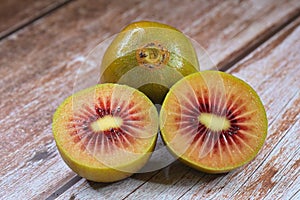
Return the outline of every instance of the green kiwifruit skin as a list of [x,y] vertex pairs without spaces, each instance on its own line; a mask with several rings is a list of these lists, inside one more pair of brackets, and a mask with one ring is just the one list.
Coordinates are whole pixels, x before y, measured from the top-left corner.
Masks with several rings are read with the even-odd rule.
[[[139,65],[135,57],[135,52],[131,52],[129,55],[118,58],[105,70],[101,79],[101,83],[114,83],[125,84],[138,89],[148,96],[154,103],[162,103],[162,102],[170,87],[179,80],[183,77],[198,71],[190,63],[176,55],[172,53],[170,55],[170,59],[166,66],[169,69],[148,69],[144,67]],[[183,67],[179,68],[176,67],[176,62],[177,64],[180,58],[182,64],[183,62]],[[129,70],[132,70],[132,75],[131,76]],[[135,72],[135,69],[139,71]],[[138,69],[135,67],[138,66]],[[127,77],[125,76],[130,75]]]
[[[155,103],[161,104],[170,87],[179,80],[185,76],[199,71],[199,65],[196,53],[189,39],[182,33],[176,29],[167,25],[154,22],[139,22],[129,25],[120,33],[116,37],[109,46],[104,55],[101,66],[101,74],[100,83],[116,83],[125,84],[138,89],[144,93]],[[158,68],[148,68],[144,66],[140,66],[136,58],[136,50],[152,42],[160,44],[168,50],[169,54],[169,58],[166,64],[161,66]],[[128,72],[133,74],[129,75],[128,76]],[[136,31],[142,31],[139,33]]]

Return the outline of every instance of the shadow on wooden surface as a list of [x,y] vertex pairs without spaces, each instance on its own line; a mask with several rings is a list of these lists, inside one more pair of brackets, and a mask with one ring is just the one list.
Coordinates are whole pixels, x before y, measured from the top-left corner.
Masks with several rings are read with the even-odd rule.
[[[209,174],[197,171],[185,165],[178,161],[175,162],[161,170],[153,171],[155,172],[139,173],[135,174],[129,178],[133,181],[141,182],[142,184],[134,190],[126,195],[126,196],[122,198],[134,198],[131,196],[134,192],[135,196],[139,193],[138,189],[148,183],[147,190],[154,190],[155,187],[160,188],[164,188],[169,186],[183,188],[192,188],[196,184],[200,185],[199,190],[204,187],[208,186],[212,181],[218,182],[217,179],[221,179],[225,177],[228,173],[220,174]],[[122,180],[114,183],[98,183],[90,181],[85,181],[90,189],[94,190],[94,196],[97,192],[100,195],[104,188],[109,187],[116,183],[122,185],[121,183],[129,180]],[[181,173],[183,169],[187,172]],[[192,180],[197,180],[196,182]]]
[[90,181],[87,180],[88,185],[93,189],[95,190],[99,190],[100,189],[108,186],[112,184],[115,184],[113,183],[101,183]]
[[[158,170],[156,175],[152,178],[147,181],[148,182],[152,183],[156,183],[164,185],[173,185],[178,183],[182,177],[188,173],[193,173],[194,178],[199,179],[207,174],[196,170],[178,161],[176,161],[173,163],[161,170]],[[138,174],[136,174],[132,176],[133,179],[140,180],[144,180],[143,176],[147,176],[148,178],[148,175]],[[217,175],[211,175],[215,178],[217,178],[225,175],[227,174],[221,174]],[[189,184],[193,185],[192,182],[187,182],[184,184]],[[182,171],[186,171],[186,173],[181,173]]]

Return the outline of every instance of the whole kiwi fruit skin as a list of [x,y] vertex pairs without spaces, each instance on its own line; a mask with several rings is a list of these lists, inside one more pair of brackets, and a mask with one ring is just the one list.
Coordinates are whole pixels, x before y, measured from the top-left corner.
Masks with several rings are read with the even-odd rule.
[[199,65],[197,56],[194,48],[190,40],[179,30],[171,26],[157,22],[147,21],[138,21],[130,24],[123,29],[115,38],[107,49],[102,60],[100,76],[100,83],[116,83],[125,84],[138,89],[147,95],[154,103],[161,104],[166,94],[171,86],[183,77],[192,73],[199,71]]

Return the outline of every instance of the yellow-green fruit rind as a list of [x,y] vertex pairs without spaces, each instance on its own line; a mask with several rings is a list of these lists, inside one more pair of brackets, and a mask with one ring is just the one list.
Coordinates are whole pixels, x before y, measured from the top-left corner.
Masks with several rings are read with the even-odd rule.
[[122,31],[123,32],[124,32],[136,29],[137,28],[145,28],[152,27],[163,28],[170,29],[181,32],[180,31],[174,27],[173,27],[169,25],[153,21],[136,21],[138,22],[134,22],[126,26]]
[[[154,105],[143,93],[128,86],[108,83],[106,84],[100,84],[80,91],[65,99],[55,112],[53,116],[52,131],[57,147],[62,158],[71,169],[80,176],[92,181],[99,182],[112,182],[120,180],[130,176],[144,166],[150,157],[156,143],[158,126],[158,114]],[[134,98],[138,98],[139,102],[143,102],[145,109],[149,109],[149,115],[151,115],[151,126],[153,131],[145,143],[144,149],[138,150],[143,153],[138,153],[136,159],[122,163],[122,161],[114,168],[105,165],[104,162],[95,158],[85,149],[80,148],[78,144],[74,143],[67,130],[70,123],[69,119],[74,115],[74,110],[77,111],[80,106],[81,102],[85,102],[94,101],[89,97],[97,97],[97,92],[105,90],[109,92],[116,88],[121,91],[128,91],[133,93]]]
[[[103,73],[102,77],[101,82],[106,83],[115,83],[124,84],[138,89],[148,96],[154,103],[162,103],[164,97],[172,85],[183,77],[196,72],[195,68],[192,65],[182,58],[181,58],[173,53],[170,54],[170,59],[166,66],[161,68],[157,70],[153,70],[142,67],[136,67],[139,65],[135,57],[135,52],[128,53],[128,55],[118,58],[112,63],[109,66]],[[176,68],[176,62],[180,60],[184,67],[180,68]]]
[[[161,108],[160,117],[160,123],[161,135],[164,142],[170,152],[182,162],[195,169],[208,173],[224,173],[230,171],[246,164],[253,160],[262,147],[266,138],[267,134],[268,124],[266,113],[263,105],[258,95],[252,87],[245,82],[240,79],[229,74],[223,72],[213,71],[204,71],[189,75],[185,77],[172,86],[172,87],[166,96]],[[259,113],[259,119],[258,123],[260,128],[259,137],[257,140],[256,148],[251,155],[244,155],[248,157],[241,162],[237,164],[233,165],[229,165],[226,167],[217,169],[212,167],[205,166],[200,163],[193,160],[189,159],[185,152],[178,153],[173,147],[172,142],[167,139],[167,135],[172,134],[167,129],[165,125],[168,115],[170,114],[166,108],[167,104],[172,100],[174,94],[180,92],[176,90],[179,85],[186,83],[193,82],[193,80],[200,76],[209,79],[218,76],[223,80],[227,80],[232,82],[235,84],[231,87],[240,87],[248,93],[251,94],[252,98],[255,102],[255,104]],[[176,134],[181,134],[178,130]],[[197,84],[195,81],[194,83],[196,86]],[[170,111],[174,113],[174,110]]]
[[[191,42],[185,35],[173,27],[163,24],[155,22],[148,22],[144,21],[131,24],[124,28],[115,38],[107,49],[104,55],[101,66],[101,77],[100,82],[104,83],[108,82],[126,84],[135,88],[139,89],[143,92],[155,103],[161,103],[168,89],[177,81],[187,75],[198,71],[199,67],[198,58]],[[151,49],[159,49],[167,53],[163,55],[161,62],[157,61],[157,66],[152,68],[143,65],[144,62],[137,58],[137,51],[142,50],[151,51]],[[161,87],[157,87],[157,85],[161,85]]]

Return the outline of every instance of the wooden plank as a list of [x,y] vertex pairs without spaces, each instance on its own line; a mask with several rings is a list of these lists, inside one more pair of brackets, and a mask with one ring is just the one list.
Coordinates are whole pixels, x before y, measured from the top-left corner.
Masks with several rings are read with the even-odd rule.
[[[226,69],[232,66],[233,64],[253,50],[263,42],[280,30],[281,28],[300,14],[300,1],[291,2],[283,1],[258,1],[227,1],[222,3],[203,14],[205,16],[192,21],[191,25],[183,28],[184,31],[203,46],[207,51],[212,60],[218,67],[218,69]],[[212,17],[212,15],[217,15],[217,17]],[[209,68],[212,66],[205,66]]]
[[[151,194],[151,199],[211,199],[248,199],[253,197],[253,199],[274,199],[274,197],[284,199],[294,198],[298,194],[300,177],[298,175],[300,172],[299,153],[300,107],[298,106],[300,102],[300,94],[299,92],[300,84],[299,80],[300,76],[300,60],[297,55],[300,48],[300,42],[299,38],[300,30],[300,18],[292,24],[240,62],[232,68],[229,72],[247,81],[257,90],[263,101],[266,108],[269,121],[269,132],[265,145],[258,155],[251,163],[229,173],[222,175],[208,175],[189,168],[177,162],[161,171],[131,193],[126,195],[126,199],[144,199]],[[110,184],[105,189],[101,188],[89,187],[88,182],[83,181],[72,187],[59,197],[59,199],[66,199],[72,197],[80,199],[85,199],[86,194],[90,198],[106,199],[102,196],[103,190],[110,191],[112,198],[124,198],[124,195],[129,191],[121,192],[127,186],[129,181],[134,184],[137,182],[134,177],[126,181],[126,186],[122,184],[118,184],[118,190],[112,189]]]
[[[295,141],[299,140],[299,136],[295,132],[299,131],[299,123],[297,124],[293,124],[286,130],[282,133],[283,135],[278,142],[274,142],[274,149],[270,148],[264,148],[256,159],[248,165],[228,174],[223,177],[219,177],[212,182],[212,184],[207,184],[207,182],[200,180],[198,184],[193,187],[184,195],[182,199],[220,198],[225,199],[246,199],[250,198],[257,199],[273,199],[266,195],[272,190],[275,194],[276,198],[284,199],[288,199],[299,189],[299,180],[296,179],[299,172],[299,163],[297,163],[297,158],[299,161],[299,156],[295,152],[299,152],[299,145]],[[295,104],[300,102],[299,94],[296,99],[295,97],[291,102],[279,116],[282,117],[288,113],[286,112],[293,112]],[[290,119],[286,118],[283,120],[276,120],[275,122],[281,125]],[[283,169],[291,166],[295,169],[291,171]],[[276,179],[280,179],[284,180],[282,186],[280,181],[275,181]],[[241,187],[242,183],[249,187]],[[299,114],[296,119],[299,121]],[[288,149],[284,147],[288,145]],[[260,157],[264,155],[264,159]],[[281,193],[283,189],[285,193]],[[279,173],[282,171],[286,173]]]
[[15,0],[2,0],[0,3],[0,39],[4,38],[11,33],[17,30],[38,18],[68,2],[68,0],[45,0],[41,1],[29,0],[21,0],[23,1]]
[[[70,190],[67,190],[67,193],[63,193],[63,195],[58,196],[57,200],[58,199],[75,198],[84,200],[95,199],[95,198],[100,199],[121,199],[125,198],[127,194],[138,188],[154,176],[158,172],[149,172],[151,173],[146,173],[142,174],[134,175],[130,178],[125,180],[109,184],[101,183],[96,183],[88,181],[84,179],[81,180],[73,186],[71,187],[74,188],[74,191],[78,191],[78,194],[69,194]],[[80,191],[84,191],[85,190],[89,191],[85,193],[85,192],[81,193]],[[50,199],[56,195],[52,195]]]
[[[300,110],[299,106],[300,96],[299,91],[300,85],[299,81],[300,76],[299,59],[296,52],[300,50],[300,41],[298,36],[300,32],[299,19],[279,35],[247,57],[247,58],[229,71],[239,77],[241,77],[248,82],[257,90],[263,101],[266,108],[269,121],[269,130],[268,137],[264,146],[259,155],[248,165],[239,169],[229,173],[220,180],[216,180],[213,185],[209,184],[204,190],[199,190],[203,185],[195,185],[182,199],[188,199],[192,197],[205,198],[238,198],[238,197],[260,199],[272,191],[279,197],[283,195],[279,193],[283,189],[287,192],[294,194],[299,189],[298,180],[295,180],[294,173],[299,174],[299,163],[296,161],[298,156],[293,154],[297,149],[299,145],[296,138],[290,140],[291,134],[295,134],[299,129],[299,124]],[[295,171],[288,171],[282,186],[280,182],[275,181],[278,176],[282,178],[283,174],[276,173],[290,164],[295,166]],[[275,190],[271,189],[274,187],[278,188]],[[264,184],[261,189],[260,184]],[[277,152],[281,150],[281,154]]]
[[300,190],[298,190],[298,191],[295,195],[291,197],[291,200],[296,200],[300,199]]
[[[296,193],[300,188],[300,176],[299,178],[300,170],[300,150],[299,143],[294,141],[300,141],[299,134],[294,134],[300,132],[300,126],[299,122],[300,118],[298,116],[298,121],[290,129],[284,138],[278,144],[274,150],[261,167],[262,169],[256,174],[260,174],[266,178],[265,182],[260,178],[254,176],[251,180],[252,184],[253,183],[258,180],[260,183],[256,184],[251,187],[247,184],[249,183],[243,185],[239,191],[244,191],[246,196],[253,196],[259,198],[265,195],[264,199],[269,199],[282,198],[291,199]],[[252,192],[247,193],[251,188],[254,191],[259,188],[265,190],[259,194],[255,194]],[[274,187],[264,189],[262,188],[267,184],[270,184]],[[269,163],[275,163],[278,165],[273,166]],[[292,153],[287,153],[287,151],[292,151]],[[269,173],[265,173],[266,169]],[[269,175],[273,173],[273,177]],[[235,194],[240,196],[240,193]]]
[[[177,27],[196,39],[207,48],[215,61],[219,64],[225,58],[235,58],[233,51],[246,51],[250,40],[259,43],[262,35],[266,34],[266,30],[277,28],[298,14],[300,4],[297,0],[281,2],[268,0],[265,6],[257,6],[262,1],[243,1],[238,8],[238,1],[223,2],[215,1],[199,1],[183,2],[174,0],[170,2],[162,1],[130,1],[125,4],[121,1],[89,1],[89,5],[82,1],[77,1],[64,7],[5,39],[0,42],[0,84],[5,87],[0,87],[0,119],[1,127],[0,156],[2,157],[0,175],[0,196],[4,198],[13,198],[20,195],[38,199],[47,197],[75,177],[74,173],[68,169],[59,156],[54,143],[51,131],[51,118],[54,111],[61,101],[72,93],[76,73],[88,52],[100,42],[134,20],[147,19],[161,21]],[[108,195],[112,191],[119,192],[119,196],[125,197],[146,182],[155,174],[138,174],[120,183],[120,187],[116,188],[114,184],[98,188],[98,192],[105,190]],[[76,185],[75,191],[81,192],[80,188],[86,187],[88,191],[98,186],[84,181],[82,185]],[[81,79],[89,80],[89,76],[95,69],[87,69],[80,74]],[[235,38],[234,35],[243,36],[231,40],[230,50],[224,51],[223,46],[227,45],[229,37]],[[249,23],[248,12],[261,16],[252,23]],[[228,29],[231,25],[237,28],[243,26],[243,30]],[[122,186],[129,186],[134,185],[127,190],[122,190]],[[205,31],[200,30],[199,27],[206,27]],[[190,25],[191,20],[196,23]]]

